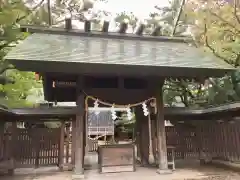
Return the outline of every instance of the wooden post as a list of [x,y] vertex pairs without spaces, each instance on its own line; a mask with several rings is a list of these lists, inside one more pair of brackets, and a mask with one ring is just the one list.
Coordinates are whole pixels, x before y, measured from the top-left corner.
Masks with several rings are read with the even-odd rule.
[[69,163],[69,157],[70,143],[70,136],[69,138],[70,134],[70,129],[68,125],[66,128],[66,137],[67,135],[66,139],[66,143],[67,141],[66,146],[66,163]]
[[40,154],[40,149],[42,145],[43,141],[42,143],[42,138],[41,134],[37,133],[36,134],[35,136],[34,134],[34,142],[35,140],[34,145],[36,152],[35,150],[36,155],[35,162],[35,168],[39,168],[39,164]]
[[157,157],[157,147],[156,136],[157,138],[156,133],[157,135],[156,130],[156,116],[155,114],[151,114],[151,132],[152,130],[151,135],[152,147],[152,151],[154,158],[154,163],[157,164],[158,164]]
[[[141,159],[140,146],[141,137],[140,139],[140,121],[137,117],[136,119],[135,126],[135,141],[137,152],[137,159],[140,163]],[[135,112],[136,114],[136,109]]]
[[149,113],[148,117],[148,121],[149,135],[149,156],[148,160],[149,164],[153,164],[154,162],[153,148],[152,135],[152,131],[153,133],[152,128],[152,123],[151,116]]
[[61,121],[60,137],[59,153],[59,168],[62,172],[63,169],[64,159],[64,144],[65,128],[65,121]]
[[10,158],[11,163],[12,161],[13,166],[12,168],[8,170],[8,173],[9,175],[13,175],[14,173],[15,165],[16,149],[17,148],[16,145],[17,135],[18,137],[17,128],[17,122],[15,121],[13,122],[12,123],[11,132],[11,136],[10,155],[11,155]]
[[146,166],[149,165],[148,159],[149,155],[149,135],[148,122],[148,118],[144,116],[142,109],[142,107],[138,106],[140,107],[136,107],[136,112],[135,110],[136,116],[136,122],[137,120],[139,124],[137,124],[139,127],[139,144],[139,148],[141,163],[142,166]]
[[75,149],[76,135],[76,119],[75,119],[71,121],[72,125],[72,130],[71,135],[72,133],[71,144],[71,163],[74,168],[75,164]]
[[79,94],[77,98],[77,110],[76,119],[75,136],[76,134],[75,141],[75,172],[73,178],[75,180],[84,178],[84,126],[84,112],[85,114],[84,99],[85,101],[84,94],[81,92],[79,92]]
[[167,151],[166,138],[165,126],[164,111],[163,97],[163,93],[162,89],[163,83],[156,88],[156,98],[157,114],[156,118],[157,122],[157,128],[158,154],[158,168],[157,173],[162,174],[167,174],[172,172],[168,169]]
[[[83,135],[84,139],[83,137],[84,148],[83,153],[84,151],[83,155],[84,159],[83,157],[83,162],[86,154],[87,152],[88,154],[87,144],[88,134],[88,130],[87,125],[88,127],[86,119],[87,117],[87,112],[85,110],[85,106],[84,109],[84,117],[83,118],[84,120],[83,125],[84,123],[83,127],[84,125],[83,130]],[[84,102],[85,104],[85,100],[84,98]]]
[[4,158],[4,130],[5,122],[0,122],[0,157],[1,159]]

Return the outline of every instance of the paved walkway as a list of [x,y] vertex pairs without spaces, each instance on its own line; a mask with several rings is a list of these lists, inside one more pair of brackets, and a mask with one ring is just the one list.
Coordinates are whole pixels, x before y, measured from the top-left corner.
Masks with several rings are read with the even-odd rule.
[[[240,180],[240,174],[234,172],[216,168],[210,167],[204,167],[196,165],[188,166],[192,168],[178,168],[173,174],[167,175],[160,175],[156,173],[156,168],[148,168],[138,167],[136,172],[114,173],[99,174],[96,170],[90,170],[85,172],[85,179],[90,180]],[[58,172],[56,168],[42,168],[37,170],[31,169],[20,169],[16,170],[16,175],[13,177],[0,177],[1,180],[72,180],[72,172]]]

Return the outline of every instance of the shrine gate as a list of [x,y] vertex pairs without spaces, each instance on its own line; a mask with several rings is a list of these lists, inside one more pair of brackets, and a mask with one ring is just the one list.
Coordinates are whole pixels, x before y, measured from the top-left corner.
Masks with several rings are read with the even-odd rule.
[[[75,125],[74,128],[76,133],[74,135],[79,138],[73,139],[75,152],[74,159],[74,166],[75,178],[82,178],[84,174],[85,134],[85,115],[87,106],[92,106],[94,100],[102,100],[102,104],[114,106],[122,105],[129,108],[135,107],[135,103],[140,105],[153,97],[156,99],[156,103],[157,113],[155,117],[156,121],[156,139],[157,144],[158,168],[157,172],[161,174],[169,173],[167,155],[166,131],[164,124],[165,119],[164,114],[163,93],[162,88],[165,80],[169,78],[195,80],[203,83],[204,79],[211,77],[221,77],[236,70],[233,67],[211,55],[206,54],[199,49],[192,46],[193,39],[184,37],[163,37],[160,33],[161,28],[157,27],[150,35],[143,35],[143,30],[144,26],[139,26],[135,34],[126,34],[127,24],[122,22],[119,32],[113,33],[108,32],[109,22],[104,22],[102,31],[96,32],[91,32],[91,22],[86,20],[84,31],[72,29],[71,23],[71,19],[66,19],[65,28],[42,27],[40,26],[36,27],[31,25],[21,26],[22,31],[28,32],[32,34],[10,51],[5,59],[14,65],[18,70],[36,72],[42,77],[44,89],[45,100],[53,102],[71,101],[75,101],[77,105]],[[139,132],[143,131],[147,124],[141,107],[137,106],[135,111],[137,120],[136,125]],[[143,139],[148,137],[139,133],[137,139]],[[147,160],[143,155],[143,165]],[[140,147],[147,146],[143,143],[140,143]],[[88,103],[85,99],[89,99]]]

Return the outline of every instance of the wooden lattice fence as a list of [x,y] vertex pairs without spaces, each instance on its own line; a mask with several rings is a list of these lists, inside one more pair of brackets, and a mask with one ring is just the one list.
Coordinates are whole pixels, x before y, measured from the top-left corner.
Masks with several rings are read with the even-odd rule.
[[175,157],[178,159],[197,159],[202,158],[202,154],[206,159],[213,159],[229,161],[234,162],[240,162],[240,122],[236,121],[225,121],[221,122],[217,121],[209,121],[204,123],[202,122],[197,122],[194,127],[189,128],[188,126],[184,125],[177,125],[173,127],[166,127],[166,131],[167,145],[175,146]]
[[[201,152],[205,152],[205,156],[211,157],[213,159],[226,160],[236,162],[240,162],[240,122],[229,123],[225,122],[222,123],[216,122],[203,123],[195,124],[195,126],[191,128],[183,124],[170,127],[166,127],[167,146],[175,146],[175,155],[176,159],[199,159]],[[0,134],[0,141],[1,145],[0,152],[0,156],[6,158],[13,155],[16,162],[16,168],[45,166],[54,165],[58,165],[60,156],[59,152],[60,146],[60,139],[61,133],[60,129],[34,128],[36,129],[17,129],[13,136],[11,133]],[[65,129],[64,158],[64,163],[70,162],[74,164],[72,150],[73,152],[72,136],[73,134],[69,127]],[[98,144],[97,140],[92,140],[88,142],[89,151],[96,151]],[[167,153],[170,155],[171,152]]]
[[[175,126],[168,126],[170,127],[166,127],[166,133],[167,145],[170,146],[174,146],[175,148],[175,158],[180,159],[194,159],[199,157],[199,149],[197,139],[196,132],[195,128],[189,128],[182,126],[181,127]],[[168,152],[168,156],[172,155],[170,153],[172,152]]]
[[203,124],[198,126],[199,130],[200,145],[200,149],[204,154],[205,156],[210,158],[213,159],[223,160],[235,162],[239,162],[240,160],[240,122],[232,121],[228,122],[212,122],[207,124]]
[[5,149],[4,142],[4,133],[2,132],[0,132],[0,160],[4,159],[4,147]]
[[48,166],[51,165],[58,165],[59,161],[59,151],[60,133],[60,129],[56,128],[57,129],[39,128],[35,128],[33,129],[17,129],[16,133],[16,137],[11,140],[15,142],[13,145],[14,149],[13,154],[17,168],[30,167]]

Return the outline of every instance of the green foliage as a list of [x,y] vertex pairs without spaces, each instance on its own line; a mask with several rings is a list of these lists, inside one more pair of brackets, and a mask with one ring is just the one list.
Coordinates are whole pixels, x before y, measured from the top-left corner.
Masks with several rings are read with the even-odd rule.
[[[240,58],[240,7],[235,4],[237,1],[230,3],[224,3],[220,4],[216,1],[210,1],[202,8],[195,11],[195,17],[198,22],[197,27],[195,32],[196,36],[196,41],[200,46],[204,46],[206,50],[213,53],[217,57],[232,65],[237,68],[239,68]],[[216,79],[211,80],[212,87],[208,89],[208,104],[220,104],[240,100],[240,90],[239,85],[240,73],[238,72],[224,78]]]
[[195,15],[198,21],[198,28],[196,32],[198,43],[205,45],[207,49],[228,63],[236,67],[240,65],[239,63],[240,59],[240,22],[239,17],[240,19],[240,7],[236,7],[232,4],[226,3],[221,5],[217,5],[214,1],[208,4],[205,8],[198,10]]
[[6,83],[8,84],[2,83],[0,86],[0,104],[4,104],[11,107],[18,107],[31,105],[26,101],[26,99],[31,89],[39,86],[40,84],[34,80],[35,76],[34,73],[24,72],[20,72],[16,70],[9,64],[4,59],[4,57],[9,50],[22,40],[29,34],[25,33],[21,33],[19,27],[18,23],[30,14],[30,10],[24,5],[23,1],[19,0],[20,1],[2,1],[2,4],[0,6],[0,38],[0,72],[2,77],[6,79],[11,79],[10,83]]
[[[192,32],[198,46],[213,54],[220,59],[238,68],[240,59],[240,18],[240,7],[233,3],[223,3],[219,4],[219,1],[212,1],[207,2],[195,1],[192,4],[190,0],[184,7],[178,26],[183,24],[190,25],[194,27]],[[217,105],[240,100],[240,72],[237,72],[231,75],[221,78],[210,78],[205,83],[201,82],[196,82],[185,80],[170,80],[166,81],[165,86],[164,97],[165,103],[171,106],[181,103],[189,107],[202,106]],[[168,12],[172,12],[176,11],[176,8],[172,7],[167,9]],[[168,18],[168,23],[172,23],[172,18]]]
[[133,131],[135,124],[136,118],[134,113],[133,112],[133,116],[131,120],[128,120],[127,115],[127,113],[122,113],[118,120],[115,123],[118,128],[123,132],[133,132]]
[[130,121],[127,117],[127,113],[126,112],[124,113],[125,112],[121,113],[121,117],[119,117],[119,118],[116,122],[117,125],[124,124],[134,124],[136,119],[135,116],[134,112],[133,115],[133,116],[131,120]]
[[0,92],[4,93],[5,96],[1,99],[3,103],[10,107],[33,106],[32,105],[32,104],[26,100],[29,94],[30,96],[32,92],[29,90],[41,87],[40,81],[39,83],[37,80],[36,82],[34,73],[30,72],[20,72],[16,70],[11,70],[7,72],[8,77],[9,77],[15,81],[15,83],[14,84],[0,85]]

